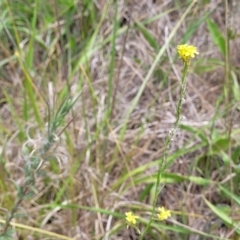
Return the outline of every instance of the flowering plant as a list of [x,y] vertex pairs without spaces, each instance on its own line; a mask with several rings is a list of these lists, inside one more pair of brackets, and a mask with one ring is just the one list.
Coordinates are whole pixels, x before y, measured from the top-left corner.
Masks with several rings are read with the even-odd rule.
[[185,44],[181,45],[178,45],[177,47],[178,53],[185,64],[189,65],[190,63],[190,59],[195,57],[195,54],[199,54],[199,52],[198,52],[196,47],[191,45]]

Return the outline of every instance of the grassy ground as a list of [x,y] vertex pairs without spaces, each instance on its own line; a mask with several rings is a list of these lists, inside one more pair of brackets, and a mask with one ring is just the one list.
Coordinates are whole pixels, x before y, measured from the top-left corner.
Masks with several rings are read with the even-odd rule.
[[[240,239],[240,81],[240,31],[240,3],[236,0],[229,1],[211,0],[186,1],[178,0],[156,1],[52,0],[1,0],[0,5],[0,78],[1,82],[0,97],[0,145],[1,149],[0,162],[0,239],[70,239],[81,240],[102,239],[106,240],[137,239],[186,239],[193,240],[216,239]],[[187,43],[197,47],[199,54],[191,62],[187,76],[187,86],[182,105],[180,123],[175,127],[180,97],[183,63],[177,55],[177,45]],[[157,220],[158,206],[171,211],[171,217],[163,221]],[[136,225],[127,227],[125,212],[131,212],[139,217]]]

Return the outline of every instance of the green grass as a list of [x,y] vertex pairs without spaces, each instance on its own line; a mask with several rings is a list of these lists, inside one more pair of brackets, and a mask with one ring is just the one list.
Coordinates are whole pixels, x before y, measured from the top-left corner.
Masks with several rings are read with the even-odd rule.
[[[1,138],[0,173],[0,239],[84,239],[225,239],[240,239],[239,160],[240,110],[239,71],[237,49],[239,42],[238,24],[240,20],[236,8],[231,5],[214,4],[210,1],[172,1],[167,5],[151,1],[140,1],[139,5],[114,1],[62,0],[44,1],[36,0],[0,1],[1,14],[0,19],[0,77],[1,81],[0,98],[0,134]],[[168,144],[166,142],[177,118],[177,106],[180,96],[180,82],[183,64],[178,58],[176,45],[188,43],[197,47],[200,54],[191,61],[187,77],[187,89],[181,109],[182,117]],[[172,216],[168,220],[159,221],[156,216],[159,205],[171,210]],[[131,211],[140,217],[137,225],[127,228],[125,213]],[[219,19],[219,11],[226,14]]]

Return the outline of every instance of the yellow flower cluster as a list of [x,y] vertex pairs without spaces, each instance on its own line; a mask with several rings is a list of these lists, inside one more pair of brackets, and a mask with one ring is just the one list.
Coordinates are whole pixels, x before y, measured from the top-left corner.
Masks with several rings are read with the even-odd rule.
[[191,45],[185,44],[181,45],[178,45],[177,48],[178,53],[185,64],[189,65],[190,63],[190,59],[195,57],[195,54],[199,54],[199,52],[198,52],[196,47]]
[[128,225],[135,225],[137,221],[137,220],[139,217],[135,215],[131,212],[127,212],[125,213],[126,217],[126,221]]
[[[131,212],[126,212],[125,215],[127,217],[125,217],[128,227],[130,226],[130,225],[135,227],[135,226],[137,222],[137,218],[138,220],[139,216],[135,215]],[[158,208],[159,214],[157,214],[157,216],[160,221],[165,220],[170,217],[171,217],[171,213],[170,210],[166,210],[164,207],[160,207]]]
[[161,220],[161,221],[166,219],[170,217],[171,217],[171,213],[170,210],[167,210],[163,207],[159,207],[158,210],[159,210],[159,214],[157,214],[159,220]]

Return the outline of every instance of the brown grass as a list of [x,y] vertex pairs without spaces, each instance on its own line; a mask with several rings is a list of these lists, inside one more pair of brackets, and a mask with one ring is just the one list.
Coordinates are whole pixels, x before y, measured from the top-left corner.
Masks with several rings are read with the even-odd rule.
[[[141,21],[165,12],[172,8],[177,8],[147,26],[147,30],[154,36],[160,46],[164,44],[167,37],[186,8],[185,1],[152,1],[142,0],[137,2],[129,1],[119,1],[118,17],[122,25],[130,28],[127,35],[123,34],[116,39],[116,63],[114,71],[114,87],[117,87],[115,96],[116,100],[108,128],[107,136],[102,132],[93,140],[100,123],[104,118],[104,111],[107,107],[107,84],[109,73],[110,52],[111,48],[109,44],[94,52],[87,66],[83,66],[70,80],[72,97],[79,93],[79,78],[83,79],[82,95],[73,108],[73,114],[69,113],[66,122],[71,121],[74,114],[74,120],[67,129],[68,135],[62,134],[54,147],[47,154],[51,161],[56,160],[57,170],[49,163],[44,165],[45,175],[37,177],[35,194],[30,201],[24,201],[22,206],[24,217],[18,222],[82,240],[101,239],[113,226],[122,222],[111,216],[81,207],[77,209],[72,208],[64,209],[47,207],[44,205],[53,202],[66,183],[66,190],[57,203],[105,209],[123,213],[132,205],[142,207],[152,205],[152,195],[139,202],[139,196],[146,186],[142,184],[135,186],[131,177],[113,189],[114,184],[127,172],[162,158],[165,140],[175,121],[177,100],[179,96],[179,84],[183,62],[175,59],[176,45],[180,43],[189,25],[206,12],[212,12],[210,15],[224,33],[225,25],[224,6],[221,1],[211,0],[205,4],[197,3],[168,47],[167,52],[148,83],[127,125],[126,133],[122,142],[118,142],[120,129],[123,125],[126,113],[157,53],[138,29],[132,27],[135,21]],[[231,108],[232,116],[224,116],[225,108],[223,102],[217,109],[216,104],[223,90],[224,82],[224,67],[214,68],[207,72],[198,72],[208,59],[213,58],[224,60],[219,51],[212,41],[204,21],[188,41],[197,47],[200,53],[199,58],[193,60],[188,78],[187,91],[184,104],[181,124],[200,129],[211,142],[213,128],[224,135],[227,130],[227,122],[232,121],[231,130],[240,128],[239,118],[240,114],[236,107]],[[171,184],[166,184],[159,195],[158,204],[172,210],[201,215],[201,218],[188,215],[184,219],[181,215],[174,218],[180,222],[193,229],[232,239],[231,230],[215,217],[202,198],[203,195],[214,204],[229,204],[234,212],[237,207],[227,200],[222,199],[218,189],[215,185],[201,186],[188,181]],[[29,131],[28,140],[21,141],[17,138],[18,130],[11,112],[11,106],[6,102],[1,108],[1,119],[2,136],[7,133],[8,137],[5,147],[2,140],[3,157],[6,163],[5,167],[10,175],[5,174],[5,170],[0,168],[1,175],[6,182],[7,190],[1,189],[1,215],[4,219],[4,209],[11,209],[16,193],[12,180],[21,185],[24,178],[22,168],[25,162],[23,155],[23,142],[31,144],[31,149],[38,149],[45,136],[32,118],[27,122],[21,121],[23,129]],[[60,52],[60,41],[52,49],[54,53],[42,62],[40,53],[35,49],[37,57],[34,62],[36,84],[41,90],[48,102],[54,102],[53,110],[60,104],[57,99],[58,94],[65,85],[69,69],[65,60],[58,66],[58,59]],[[202,176],[218,182],[228,181],[231,177],[221,158],[213,157],[209,163],[209,176],[200,175],[199,166],[204,170],[207,159],[207,148],[203,147],[177,158],[167,171],[185,176]],[[16,62],[10,61],[2,70],[1,81],[2,87],[11,97],[16,98],[15,109],[17,114],[22,115],[18,107],[23,105],[24,98],[23,91],[12,90],[23,87],[24,78]],[[179,128],[170,144],[169,155],[182,148],[188,141],[189,147],[201,142],[199,136]],[[231,1],[228,15],[231,29],[238,34],[240,21],[238,9],[240,5],[237,1]],[[239,77],[239,36],[230,41],[230,62]],[[110,6],[110,12],[100,29],[99,38],[104,40],[112,30],[113,10]],[[109,239],[140,239],[134,230],[125,228],[119,231]],[[52,239],[36,236],[28,231],[16,234],[15,239]],[[143,177],[150,177],[158,170],[156,165],[141,173]],[[1,45],[2,59],[12,55],[10,47]],[[39,102],[40,111],[47,120],[46,104]],[[100,13],[106,3],[105,1],[96,1],[96,7]],[[203,239],[197,234],[189,234],[186,239],[193,240]],[[88,81],[92,84],[98,101],[92,97]],[[176,235],[170,233],[163,239],[176,239]],[[79,26],[80,15],[72,28]],[[236,139],[231,147],[236,147],[240,140]],[[72,148],[67,144],[69,136],[72,142]],[[53,90],[47,90],[53,80]],[[56,21],[54,28],[57,33],[58,25]],[[213,123],[213,118],[219,113],[217,119]],[[83,108],[86,112],[86,116],[83,115]],[[218,225],[211,230],[213,224]],[[46,72],[40,73],[46,67]],[[126,186],[131,186],[125,191]],[[146,236],[148,240],[153,238]]]

